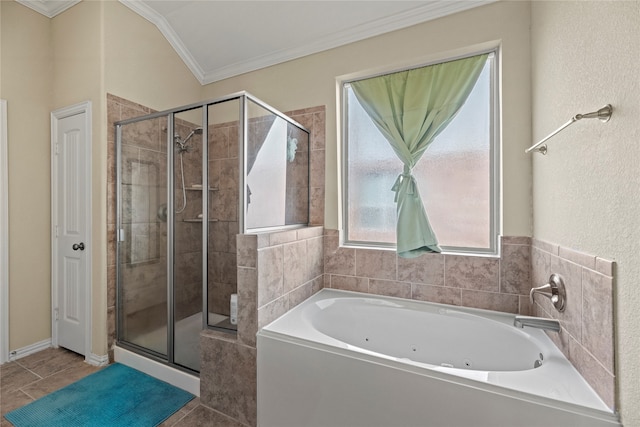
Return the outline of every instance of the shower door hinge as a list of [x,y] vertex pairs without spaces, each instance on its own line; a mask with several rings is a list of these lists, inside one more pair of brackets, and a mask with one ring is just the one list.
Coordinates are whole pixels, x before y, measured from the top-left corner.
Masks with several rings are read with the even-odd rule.
[[57,322],[59,319],[59,310],[60,309],[56,308],[54,310],[54,318]]
[[58,155],[59,153],[59,144],[57,141],[54,146],[54,151],[55,155]]
[[124,242],[125,240],[125,233],[124,229],[119,229],[118,232],[118,241],[120,242]]

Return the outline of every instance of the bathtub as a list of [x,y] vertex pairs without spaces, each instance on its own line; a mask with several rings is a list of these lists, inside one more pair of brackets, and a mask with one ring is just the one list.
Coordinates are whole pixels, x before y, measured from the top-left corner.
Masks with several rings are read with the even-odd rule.
[[601,400],[542,330],[513,327],[514,315],[510,314],[342,291],[324,289],[259,331],[257,335],[257,383],[258,425],[265,427],[306,426],[380,426],[389,427],[414,426],[619,426],[617,417]]

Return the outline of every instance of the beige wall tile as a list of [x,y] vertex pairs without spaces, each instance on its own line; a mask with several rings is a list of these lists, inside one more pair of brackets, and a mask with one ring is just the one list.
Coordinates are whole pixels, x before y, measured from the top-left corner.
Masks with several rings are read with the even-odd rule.
[[338,236],[332,233],[324,237],[324,254],[325,272],[329,274],[350,275],[356,275],[356,250],[352,248],[342,248],[338,245],[339,240]]
[[397,258],[395,251],[364,249],[356,249],[356,276],[381,279],[396,280],[397,276],[396,258]]
[[612,261],[598,257],[596,257],[596,271],[604,275],[608,276],[612,276],[614,275],[614,271],[615,263]]
[[462,289],[461,294],[462,306],[512,313],[516,314],[518,310],[519,298],[517,295],[503,294],[491,292],[486,292],[466,289]]
[[596,265],[596,256],[591,255],[568,248],[560,246],[559,249],[559,255],[560,257],[577,264],[588,268],[594,270]]
[[506,244],[502,246],[502,256],[500,262],[500,292],[527,295],[531,287],[531,247],[527,245],[516,245]]
[[535,239],[532,239],[532,246],[541,250],[549,253],[553,255],[559,255],[559,246],[556,244],[533,238]]
[[268,233],[260,233],[256,235],[257,237],[257,247],[258,249],[262,249],[270,246],[270,234]]
[[296,242],[283,245],[284,263],[284,293],[290,292],[307,281],[308,280],[307,257],[307,241],[298,241]]
[[270,302],[280,297],[284,294],[283,279],[284,275],[283,254],[283,246],[277,246],[258,250],[258,307],[261,307]]
[[249,234],[250,235],[245,235],[239,234],[236,239],[237,251],[237,262],[238,266],[247,267],[251,267],[255,268],[257,265],[257,236]]
[[409,299],[411,298],[411,284],[407,282],[402,282],[386,280],[370,279],[369,282],[369,293],[393,297]]
[[313,282],[309,281],[293,290],[288,294],[288,309],[290,310],[301,303],[307,299],[312,296],[313,290]]
[[322,236],[311,238],[306,240],[307,248],[307,253],[306,266],[307,264],[306,280],[309,280],[324,274],[324,238]]
[[205,332],[201,334],[201,395],[200,400],[205,405],[230,416],[248,425],[255,425],[257,408],[256,403],[257,389],[256,378],[256,348],[242,345],[234,341],[220,339]]
[[322,111],[314,112],[313,117],[313,127],[314,131],[312,137],[311,146],[313,150],[325,150],[326,129],[325,131],[326,116],[325,107],[321,105]]
[[290,230],[286,231],[269,233],[269,242],[270,246],[274,246],[286,243],[293,242],[297,239],[297,234],[296,230]]
[[285,295],[263,306],[258,309],[258,329],[263,327],[272,322],[284,314],[289,310],[288,300],[288,296]]
[[313,226],[301,228],[296,230],[297,234],[297,240],[302,240],[311,238],[315,237],[319,237],[323,236],[324,232],[324,228],[321,226]]
[[403,281],[441,286],[444,286],[444,255],[440,254],[425,254],[416,258],[397,258],[398,274],[398,280]]
[[499,291],[499,260],[487,258],[455,255],[445,255],[445,286],[450,287],[457,287],[468,289],[497,292]]
[[324,209],[325,191],[324,187],[312,187],[311,190],[310,205],[309,220],[309,224],[315,226],[324,224]]
[[238,340],[244,344],[255,347],[256,343],[256,339],[255,335],[258,329],[257,308],[257,270],[254,268],[248,268],[238,267]]
[[325,150],[313,150],[311,153],[310,172],[309,170],[310,182],[310,187],[323,187],[325,180]]
[[412,299],[417,300],[432,302],[443,304],[457,305],[461,305],[462,301],[461,296],[462,293],[460,288],[453,288],[441,286],[425,285],[413,283],[412,286]]
[[502,244],[523,245],[530,246],[531,244],[531,237],[525,236],[501,236],[501,242]]
[[330,284],[331,288],[336,289],[359,292],[367,293],[369,290],[369,280],[368,278],[349,276],[333,275],[333,273],[330,277]]
[[533,246],[531,252],[531,287],[538,287],[547,283],[551,274],[551,254]]
[[582,325],[582,344],[610,373],[614,373],[614,360],[613,355],[614,349],[613,306],[612,302],[613,292],[613,278],[599,274],[587,269],[583,269],[583,302]]
[[314,294],[318,292],[324,288],[327,281],[327,277],[330,275],[326,275],[322,275],[315,278],[311,281],[312,287],[312,294]]

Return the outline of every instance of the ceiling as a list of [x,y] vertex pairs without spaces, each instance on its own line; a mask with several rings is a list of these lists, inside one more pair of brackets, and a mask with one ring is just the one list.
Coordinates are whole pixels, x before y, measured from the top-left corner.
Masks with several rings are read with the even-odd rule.
[[[231,1],[209,0],[118,0],[123,4],[152,23],[158,28],[201,84],[206,84],[294,59],[381,34],[486,4],[497,0],[432,0],[426,1],[362,0],[350,1],[318,0],[277,1],[263,0],[253,1],[239,0]],[[81,0],[16,0],[52,18]]]

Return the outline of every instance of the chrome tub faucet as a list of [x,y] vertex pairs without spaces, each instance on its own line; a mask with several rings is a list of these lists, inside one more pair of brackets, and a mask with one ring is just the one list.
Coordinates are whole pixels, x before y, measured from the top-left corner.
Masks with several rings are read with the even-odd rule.
[[541,318],[537,317],[525,316],[516,315],[514,319],[514,327],[524,328],[526,326],[540,329],[553,331],[556,332],[560,332],[561,328],[559,321],[555,319]]
[[530,302],[533,307],[534,301],[534,295],[539,294],[543,295],[550,299],[555,308],[560,312],[564,311],[566,303],[566,293],[563,278],[559,275],[555,273],[551,275],[547,284],[537,287],[531,289],[530,294]]

